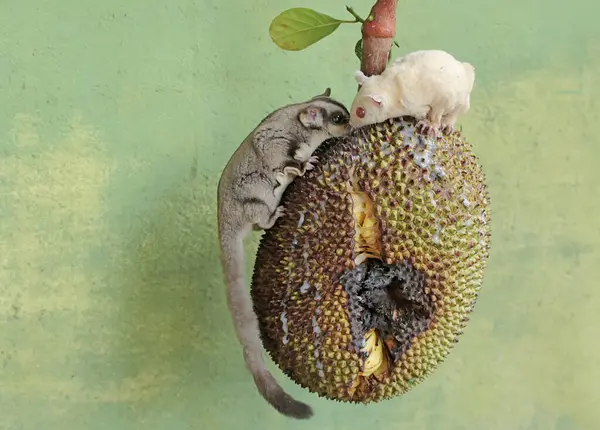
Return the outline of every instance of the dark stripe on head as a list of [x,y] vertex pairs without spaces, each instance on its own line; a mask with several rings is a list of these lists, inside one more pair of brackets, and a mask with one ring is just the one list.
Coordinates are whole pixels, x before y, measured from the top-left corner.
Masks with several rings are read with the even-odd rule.
[[344,112],[349,113],[348,110],[345,105],[338,101],[334,99],[326,97],[322,97],[324,98],[315,99],[315,101],[319,101],[319,100],[333,105],[338,107],[344,111]]

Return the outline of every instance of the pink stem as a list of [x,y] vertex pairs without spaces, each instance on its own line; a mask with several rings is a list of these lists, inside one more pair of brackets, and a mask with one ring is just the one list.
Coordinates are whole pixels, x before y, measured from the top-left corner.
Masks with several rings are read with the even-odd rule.
[[381,74],[385,70],[396,31],[396,10],[397,0],[377,0],[372,8],[368,17],[364,22],[362,26],[363,45],[361,67],[362,72],[368,76]]

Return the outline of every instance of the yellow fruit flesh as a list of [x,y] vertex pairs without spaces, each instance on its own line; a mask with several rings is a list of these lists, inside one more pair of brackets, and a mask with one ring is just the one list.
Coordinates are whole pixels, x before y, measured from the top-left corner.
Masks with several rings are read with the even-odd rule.
[[[348,192],[352,199],[352,212],[355,223],[355,233],[354,237],[355,245],[354,251],[356,255],[354,262],[357,266],[369,259],[376,259],[381,260],[381,253],[380,234],[372,203],[367,194],[359,189],[353,168],[350,172],[350,181],[346,182]],[[367,356],[359,362],[361,369],[347,391],[352,398],[356,391],[363,392],[369,384],[368,379],[371,375],[379,380],[384,375],[389,371],[389,353],[377,329],[371,329],[364,336],[364,345],[360,350]]]

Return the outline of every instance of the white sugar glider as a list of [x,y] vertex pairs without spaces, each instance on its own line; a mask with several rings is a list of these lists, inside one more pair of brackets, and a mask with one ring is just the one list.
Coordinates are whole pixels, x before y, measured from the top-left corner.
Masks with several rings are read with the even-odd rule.
[[443,132],[451,133],[459,116],[470,109],[470,97],[475,77],[474,67],[470,63],[457,61],[451,54],[440,50],[420,50],[408,54],[396,60],[386,68],[382,74],[368,77],[358,70],[354,77],[361,87],[353,100],[350,111],[350,126],[357,127],[382,122],[388,119],[403,116],[411,116],[417,119],[417,127],[428,134],[436,134],[440,128]]

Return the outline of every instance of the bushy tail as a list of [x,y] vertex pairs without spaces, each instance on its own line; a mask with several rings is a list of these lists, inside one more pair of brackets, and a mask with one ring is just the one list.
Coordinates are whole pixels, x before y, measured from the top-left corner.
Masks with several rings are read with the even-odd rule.
[[245,285],[244,272],[244,259],[243,234],[229,234],[220,229],[221,256],[224,273],[227,284],[227,300],[237,337],[243,348],[246,365],[248,369],[252,374],[257,388],[264,399],[282,414],[292,418],[303,419],[310,418],[313,413],[311,407],[296,400],[286,393],[267,369],[264,363],[258,321],[254,312],[250,295]]

